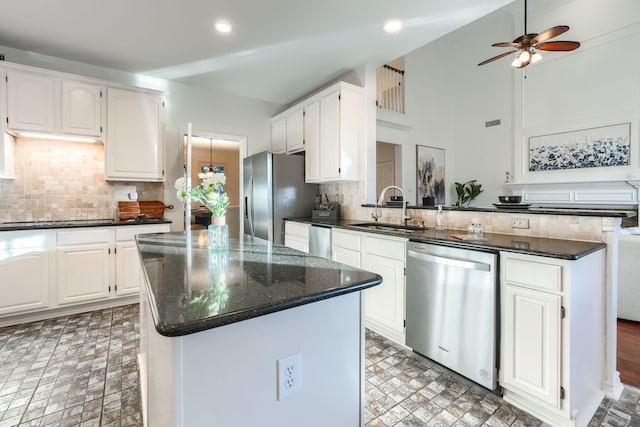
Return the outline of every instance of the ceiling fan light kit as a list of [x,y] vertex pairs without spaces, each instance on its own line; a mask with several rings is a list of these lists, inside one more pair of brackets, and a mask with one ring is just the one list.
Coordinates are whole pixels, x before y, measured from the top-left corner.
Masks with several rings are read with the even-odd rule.
[[484,65],[514,53],[518,54],[511,64],[515,68],[523,68],[530,64],[536,63],[542,59],[542,55],[535,50],[552,51],[571,51],[576,49],[580,46],[580,42],[570,41],[547,41],[569,30],[569,26],[563,25],[552,27],[540,33],[527,33],[527,0],[525,0],[524,17],[524,34],[511,42],[503,42],[491,44],[494,47],[508,47],[516,49],[488,59],[479,63],[478,66]]

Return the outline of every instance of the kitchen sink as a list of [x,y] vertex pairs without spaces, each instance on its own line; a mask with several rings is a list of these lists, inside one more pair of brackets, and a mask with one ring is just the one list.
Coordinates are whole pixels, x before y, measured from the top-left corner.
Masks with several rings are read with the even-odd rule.
[[420,232],[428,229],[430,227],[406,226],[395,224],[390,224],[371,222],[367,222],[369,223],[353,224],[354,228],[355,227],[371,230],[391,232],[409,234]]

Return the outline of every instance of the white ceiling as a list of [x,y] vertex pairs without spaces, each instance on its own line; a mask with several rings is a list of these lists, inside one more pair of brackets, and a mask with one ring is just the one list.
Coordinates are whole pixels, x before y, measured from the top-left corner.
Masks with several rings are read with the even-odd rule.
[[[11,0],[2,2],[0,13],[0,45],[119,70],[179,81],[239,95],[286,104],[363,64],[378,65],[405,54],[509,3],[514,0],[181,0],[110,0],[102,3],[92,0]],[[390,17],[404,20],[404,30],[399,34],[387,35],[380,28]],[[213,32],[213,21],[225,18],[233,24],[233,32],[226,35]]]

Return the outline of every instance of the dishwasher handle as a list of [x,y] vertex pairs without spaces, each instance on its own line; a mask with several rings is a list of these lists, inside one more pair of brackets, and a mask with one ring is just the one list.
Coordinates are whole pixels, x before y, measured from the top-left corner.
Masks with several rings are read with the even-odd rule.
[[467,269],[483,271],[491,271],[491,265],[486,263],[464,260],[455,258],[438,256],[409,250],[407,256],[431,263],[444,265]]

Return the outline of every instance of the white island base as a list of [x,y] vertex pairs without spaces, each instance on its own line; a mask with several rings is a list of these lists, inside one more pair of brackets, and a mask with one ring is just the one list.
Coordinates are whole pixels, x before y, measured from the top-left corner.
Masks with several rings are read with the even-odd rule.
[[[234,426],[289,427],[364,426],[364,370],[365,348],[362,292],[354,292],[216,328],[177,337],[168,337],[158,334],[152,320],[146,292],[141,292],[140,352],[139,357],[144,425],[156,427],[170,426],[199,427]],[[301,391],[278,400],[277,360],[296,353],[301,355]]]

